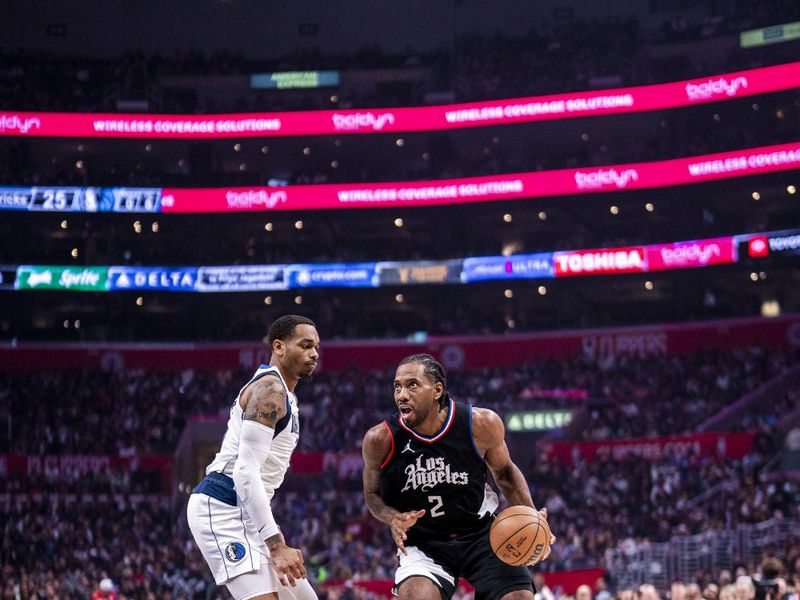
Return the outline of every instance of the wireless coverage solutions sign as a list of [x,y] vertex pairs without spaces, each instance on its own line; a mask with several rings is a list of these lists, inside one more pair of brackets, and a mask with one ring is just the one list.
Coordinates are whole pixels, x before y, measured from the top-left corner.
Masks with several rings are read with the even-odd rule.
[[17,136],[89,137],[168,139],[194,139],[355,134],[444,130],[645,111],[682,107],[791,89],[800,86],[800,62],[664,84],[461,104],[379,110],[341,110],[205,115],[161,115],[0,112],[0,135]]

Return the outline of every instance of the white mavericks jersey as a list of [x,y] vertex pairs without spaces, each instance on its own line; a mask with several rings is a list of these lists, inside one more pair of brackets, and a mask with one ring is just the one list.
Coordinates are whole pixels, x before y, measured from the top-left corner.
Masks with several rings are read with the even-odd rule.
[[239,443],[244,412],[239,402],[242,391],[253,382],[267,374],[277,375],[285,388],[287,395],[287,414],[276,424],[274,437],[268,457],[261,467],[261,477],[268,499],[272,498],[276,489],[280,486],[288,469],[291,456],[299,440],[299,413],[295,394],[290,392],[280,372],[277,367],[262,364],[251,379],[242,387],[231,408],[227,428],[220,450],[206,470],[206,475],[216,471],[232,477],[234,464],[238,455]]

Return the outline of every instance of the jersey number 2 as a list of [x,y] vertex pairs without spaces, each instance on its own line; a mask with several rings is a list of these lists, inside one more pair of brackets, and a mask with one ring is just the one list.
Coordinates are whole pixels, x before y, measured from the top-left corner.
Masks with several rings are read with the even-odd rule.
[[434,504],[429,513],[431,517],[437,517],[444,516],[445,513],[443,509],[443,501],[441,496],[428,496],[428,501]]

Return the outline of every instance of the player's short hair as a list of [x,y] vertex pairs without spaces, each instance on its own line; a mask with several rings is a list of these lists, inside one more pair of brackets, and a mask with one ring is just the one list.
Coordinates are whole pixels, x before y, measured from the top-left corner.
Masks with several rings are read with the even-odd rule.
[[416,362],[422,363],[424,372],[429,378],[435,382],[441,383],[443,387],[443,391],[442,395],[439,399],[440,406],[446,406],[450,400],[447,388],[447,381],[445,369],[434,357],[426,353],[421,353],[408,356],[401,361],[398,366]]
[[271,348],[274,341],[279,339],[283,341],[289,339],[293,334],[297,325],[309,325],[316,328],[315,323],[310,319],[303,316],[290,314],[278,318],[269,327],[267,338],[268,344]]

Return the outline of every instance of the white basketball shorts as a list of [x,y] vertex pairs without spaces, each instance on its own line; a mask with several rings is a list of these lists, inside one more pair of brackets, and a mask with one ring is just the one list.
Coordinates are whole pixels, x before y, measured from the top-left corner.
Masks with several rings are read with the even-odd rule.
[[241,507],[232,504],[235,500],[232,483],[229,479],[218,474],[211,474],[197,487],[204,492],[195,492],[190,496],[187,508],[187,519],[194,538],[212,572],[216,585],[224,585],[236,600],[246,600],[253,597],[277,592],[279,600],[317,600],[317,596],[307,579],[297,580],[295,586],[283,586],[270,563],[269,551]]
[[[240,574],[260,570],[262,564],[268,564],[269,553],[264,542],[258,538],[245,515],[241,507],[228,504],[202,493],[195,493],[190,496],[187,508],[187,518],[192,534],[208,565],[217,584],[221,585]],[[279,585],[275,574],[275,588],[268,591],[276,591]],[[266,568],[267,572],[274,573],[271,568]]]

